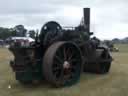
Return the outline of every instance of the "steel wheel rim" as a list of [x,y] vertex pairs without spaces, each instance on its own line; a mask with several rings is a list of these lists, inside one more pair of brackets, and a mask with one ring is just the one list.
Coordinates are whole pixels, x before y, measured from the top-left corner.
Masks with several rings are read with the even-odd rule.
[[[101,73],[107,73],[109,71],[111,63],[110,61],[106,62],[102,62],[100,65]],[[105,59],[109,59],[110,57],[110,53],[109,55],[108,51],[104,51],[103,55],[104,54],[103,56],[102,54],[102,58]]]
[[[51,46],[51,50],[53,50],[56,52],[51,51],[52,56],[50,54],[49,57],[52,58],[48,60],[52,60],[50,61],[52,62],[48,61],[46,62],[46,60],[45,61],[46,63],[44,67],[45,67],[44,70],[46,71],[44,71],[46,79],[47,80],[53,84],[57,86],[65,86],[69,85],[69,86],[75,83],[79,80],[81,71],[81,66],[82,62],[81,55],[79,48],[74,44],[73,43],[69,43],[65,42],[67,43],[63,43],[59,45],[60,44],[56,45],[58,44],[53,44],[53,49]],[[54,48],[54,45],[59,47]],[[73,52],[73,54],[69,54],[71,52]],[[48,67],[49,70],[45,70]],[[50,63],[48,63],[47,62],[51,62]],[[67,54],[68,53],[68,56]]]

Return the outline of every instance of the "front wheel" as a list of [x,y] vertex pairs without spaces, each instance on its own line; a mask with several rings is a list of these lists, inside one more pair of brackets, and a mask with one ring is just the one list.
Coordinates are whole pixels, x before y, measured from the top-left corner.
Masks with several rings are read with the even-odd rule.
[[103,51],[103,52],[100,58],[101,59],[97,67],[98,67],[97,73],[98,72],[100,74],[104,74],[109,72],[111,66],[112,58],[110,55],[111,54],[107,51]]
[[96,56],[93,58],[95,58],[94,61],[86,62],[85,61],[84,68],[84,72],[89,72],[99,74],[105,74],[109,72],[111,66],[112,58],[110,55],[110,53],[106,50],[99,50],[101,51],[96,51]]

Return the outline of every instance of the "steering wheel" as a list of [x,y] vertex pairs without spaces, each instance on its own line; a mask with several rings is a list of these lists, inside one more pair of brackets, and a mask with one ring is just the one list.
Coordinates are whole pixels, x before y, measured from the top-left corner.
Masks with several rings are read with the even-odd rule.
[[45,23],[41,30],[40,39],[43,43],[43,45],[49,44],[55,37],[61,34],[62,30],[62,28],[59,23],[58,23],[54,21],[50,21],[46,23]]

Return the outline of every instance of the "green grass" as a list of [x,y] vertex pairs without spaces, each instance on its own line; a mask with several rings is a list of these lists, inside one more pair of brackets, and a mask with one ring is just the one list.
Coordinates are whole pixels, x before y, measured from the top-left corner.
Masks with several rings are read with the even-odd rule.
[[[9,65],[9,60],[13,58],[12,54],[6,49],[0,48],[0,96],[128,96],[128,45],[124,45],[120,44],[121,45],[116,45],[119,49],[121,51],[113,53],[112,53],[114,60],[111,67],[110,73],[105,75],[87,74],[88,73],[84,74],[84,72],[81,77],[80,82],[70,87],[60,88],[54,88],[50,86],[50,84],[43,83],[37,86],[36,85],[28,86],[24,86],[20,84],[15,80],[14,75]],[[11,87],[9,90],[8,85],[11,85]]]

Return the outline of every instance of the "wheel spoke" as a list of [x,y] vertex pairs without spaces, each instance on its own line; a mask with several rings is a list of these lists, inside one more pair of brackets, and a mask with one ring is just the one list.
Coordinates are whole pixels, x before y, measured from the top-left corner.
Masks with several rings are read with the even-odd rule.
[[59,51],[58,49],[56,55],[60,57],[60,58],[64,58],[63,53],[62,55],[63,50],[59,49]]
[[72,59],[73,55],[74,54],[70,54],[70,57],[68,57],[68,61],[70,61]]
[[58,62],[62,64],[63,62],[63,60],[61,59],[62,58],[56,55],[55,57]]
[[67,47],[66,54],[70,53],[70,48],[68,48]]
[[66,47],[63,48],[64,59],[66,62],[67,58],[66,49]]
[[53,68],[53,71],[57,71],[61,69],[61,67],[57,66]]
[[68,62],[71,62],[71,64],[77,63],[81,61],[79,60],[75,58],[76,59],[72,59]]
[[70,49],[70,54],[68,58],[69,62],[72,58],[77,58],[74,56],[78,55],[74,53],[76,52],[72,49],[71,51]]

